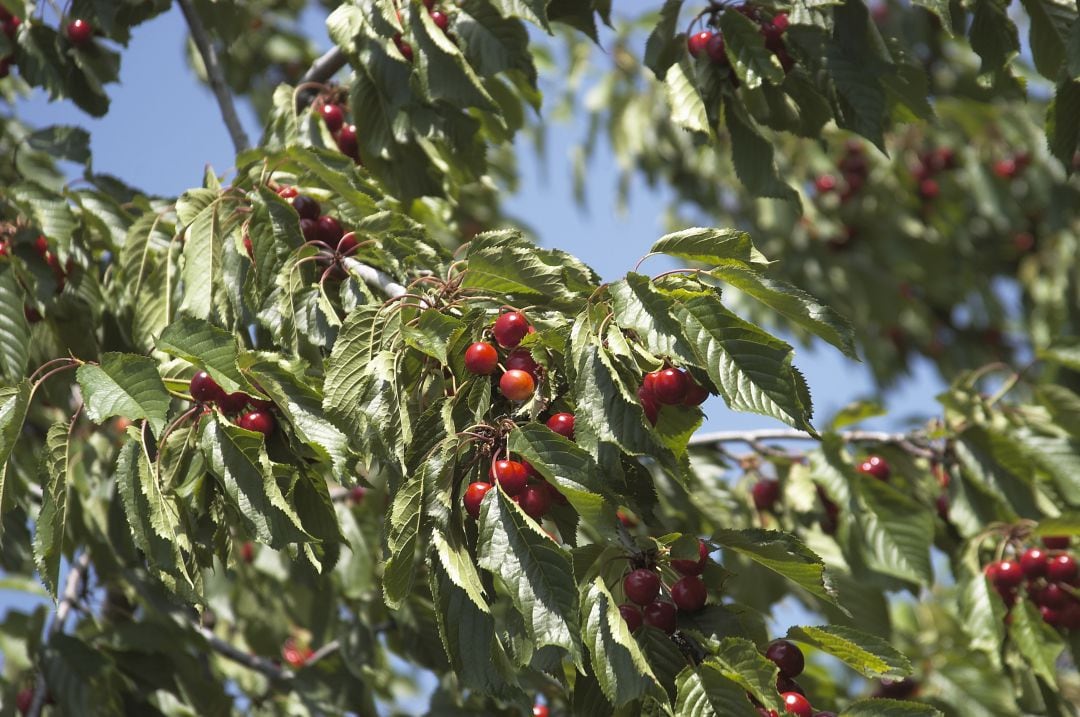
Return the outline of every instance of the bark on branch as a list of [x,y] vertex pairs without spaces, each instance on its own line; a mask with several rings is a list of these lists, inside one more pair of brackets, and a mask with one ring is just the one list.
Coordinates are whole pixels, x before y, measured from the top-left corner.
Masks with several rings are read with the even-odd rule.
[[[747,431],[723,431],[700,434],[691,438],[689,445],[697,447],[719,445],[727,443],[744,443],[751,446],[757,452],[772,452],[762,443],[766,441],[779,441],[818,440],[807,432],[794,429],[764,429]],[[882,443],[896,445],[915,456],[933,459],[938,454],[916,433],[899,433],[858,430],[839,432],[840,438],[847,443]]]

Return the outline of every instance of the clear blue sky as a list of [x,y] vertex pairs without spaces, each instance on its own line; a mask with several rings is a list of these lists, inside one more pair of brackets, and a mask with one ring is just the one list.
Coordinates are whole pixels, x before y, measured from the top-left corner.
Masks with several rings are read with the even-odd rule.
[[[209,163],[220,173],[232,167],[232,147],[212,96],[190,73],[184,57],[185,28],[178,10],[174,10],[136,29],[123,60],[120,86],[109,86],[113,110],[103,119],[90,118],[68,103],[50,103],[40,92],[17,106],[18,115],[32,125],[69,124],[82,125],[91,132],[95,171],[110,173],[146,191],[172,196],[200,182],[204,166]],[[609,151],[599,151],[590,171],[588,214],[575,208],[571,192],[571,150],[584,133],[583,127],[556,125],[549,130],[546,163],[542,166],[528,146],[521,146],[521,190],[506,200],[506,209],[536,231],[537,242],[570,251],[595,267],[606,280],[625,273],[663,232],[662,222],[667,194],[636,184],[627,213],[619,214],[615,204],[615,165]],[[855,398],[871,396],[873,388],[868,371],[827,346],[797,353],[796,364],[806,373],[817,407],[819,421]],[[888,396],[892,415],[867,424],[879,428],[900,427],[905,416],[933,414],[937,408],[932,398],[942,386],[928,365],[918,364],[915,376]],[[780,424],[764,417],[728,412],[717,398],[705,406],[710,416],[706,430],[776,427]],[[321,49],[329,47],[321,17],[312,14],[305,23]],[[242,113],[252,139],[260,135],[253,113],[243,106]],[[655,3],[633,0],[619,5],[632,11],[655,7]],[[0,614],[13,605],[14,594],[0,591]],[[663,268],[662,259],[649,270]],[[21,598],[15,604],[26,607]]]

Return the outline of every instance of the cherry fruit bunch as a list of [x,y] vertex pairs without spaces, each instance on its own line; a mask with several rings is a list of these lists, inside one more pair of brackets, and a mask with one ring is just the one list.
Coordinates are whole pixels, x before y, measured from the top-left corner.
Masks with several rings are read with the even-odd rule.
[[[71,19],[64,29],[64,36],[73,48],[84,49],[90,46],[94,35],[95,29],[92,24],[82,19]],[[19,28],[22,24],[22,19],[0,5],[0,30],[6,37],[9,43],[15,43]],[[11,66],[17,64],[17,58],[14,52],[0,58],[0,78],[8,77]]]
[[[449,32],[451,18],[445,11],[437,7],[434,0],[423,0],[424,7],[432,21],[449,39],[454,40]],[[411,63],[414,58],[414,51],[412,45],[406,40],[401,32],[396,32],[392,38],[395,46],[404,59]],[[397,16],[399,24],[403,22],[399,10]]]
[[[619,611],[631,632],[635,632],[644,624],[670,635],[676,631],[678,615],[682,613],[696,613],[704,608],[708,597],[708,590],[701,576],[709,560],[709,548],[705,542],[699,540],[697,560],[671,559],[670,566],[680,577],[669,585],[665,585],[655,567],[647,564],[635,568],[625,575],[622,582],[622,591],[629,602],[619,605]],[[662,591],[668,596],[661,598]]]
[[[706,58],[717,67],[731,69],[730,59],[728,58],[724,37],[720,29],[720,16],[725,6],[716,2],[693,19],[687,33],[687,50],[693,58]],[[771,13],[767,10],[753,3],[744,3],[730,8],[758,24],[767,49],[776,57],[786,74],[795,66],[795,61],[789,53],[783,38],[789,26],[789,18],[786,12]],[[738,86],[738,81],[733,72],[729,75],[734,86]],[[700,23],[704,23],[704,29],[694,30]]]
[[1065,630],[1080,630],[1080,568],[1075,555],[1069,552],[1070,538],[1065,536],[1045,536],[1042,540],[1043,546],[1029,545],[1022,552],[1013,544],[1014,556],[994,561],[985,566],[984,574],[1010,610],[1018,603],[1022,594],[1036,606],[1044,622],[1053,627]]
[[347,121],[348,108],[347,99],[341,91],[330,91],[319,96],[312,105],[316,113],[321,119],[334,139],[338,150],[358,163],[362,165],[359,154],[357,131],[356,125]]

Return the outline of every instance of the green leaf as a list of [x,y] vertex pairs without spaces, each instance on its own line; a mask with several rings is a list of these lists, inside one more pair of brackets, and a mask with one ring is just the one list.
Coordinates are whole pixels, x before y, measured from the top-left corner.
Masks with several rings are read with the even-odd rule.
[[245,525],[260,541],[276,549],[281,549],[291,543],[302,543],[310,540],[310,536],[303,531],[300,519],[279,486],[277,473],[267,454],[264,440],[261,434],[220,422],[216,417],[208,416],[203,419],[200,441],[200,446],[208,469],[220,482],[233,507]]
[[1035,395],[1039,403],[1043,405],[1049,412],[1055,424],[1067,431],[1075,438],[1080,438],[1080,396],[1063,386],[1051,384],[1036,386]]
[[720,27],[725,43],[725,49],[737,76],[750,90],[761,86],[763,80],[775,85],[782,83],[785,75],[778,59],[766,46],[759,24],[734,8],[728,7],[720,16]]
[[738,178],[752,195],[764,197],[770,197],[794,201],[798,196],[791,187],[780,178],[774,159],[774,147],[758,130],[744,107],[740,104],[729,100],[723,106],[727,129],[730,136],[732,159]]
[[578,597],[570,556],[499,489],[489,491],[482,504],[476,551],[478,564],[498,577],[515,608],[524,620],[525,630],[537,649],[548,644],[565,649],[577,665],[581,659],[581,633],[578,614]]
[[747,639],[738,637],[724,637],[716,650],[716,655],[702,663],[702,667],[717,671],[743,688],[744,694],[748,692],[768,708],[779,708],[776,690],[778,671],[775,665],[759,652],[754,643]]
[[502,16],[494,5],[488,0],[464,0],[458,6],[458,10],[454,17],[454,31],[461,39],[465,48],[464,52],[469,63],[481,77],[490,78],[507,71],[516,70],[521,72],[532,87],[536,87],[537,73],[529,47],[528,33],[522,23]]
[[497,105],[484,87],[482,82],[455,43],[437,26],[426,11],[416,11],[415,6],[409,16],[408,26],[411,30],[412,38],[417,45],[414,62],[420,73],[426,94],[435,102],[441,101],[458,108],[474,107],[493,112],[498,112]]
[[982,573],[967,575],[958,580],[957,587],[959,598],[959,615],[962,628],[970,638],[971,648],[985,654],[996,668],[1000,669],[1000,650],[1004,637],[1004,622],[1006,611],[1004,603]]
[[757,529],[738,530],[722,529],[713,534],[713,542],[725,548],[736,552],[791,580],[822,600],[843,609],[837,602],[823,561],[794,536],[787,533]]
[[664,76],[664,85],[671,113],[671,121],[676,125],[692,132],[697,132],[708,135],[712,133],[707,110],[700,89],[694,80],[694,71],[689,57],[683,57],[668,68]]
[[676,679],[677,696],[674,712],[681,717],[759,717],[760,714],[747,698],[745,688],[723,676],[717,669],[711,669],[708,661],[694,671],[690,668],[684,669]]
[[[31,394],[31,384],[24,380],[15,386],[9,387],[0,386],[0,516],[9,507],[6,488],[6,481],[10,469],[9,460],[22,432]],[[0,537],[2,537],[4,522],[0,519]]]
[[662,695],[657,678],[618,610],[618,606],[601,578],[597,576],[591,584],[582,587],[581,599],[583,638],[588,649],[594,674],[606,698],[617,707],[649,695]]
[[909,660],[882,638],[867,634],[848,627],[837,625],[826,625],[813,627],[793,627],[788,630],[787,639],[796,641],[813,646],[836,657],[867,678],[902,678],[911,674],[912,668]]
[[1053,99],[1047,110],[1046,129],[1049,147],[1054,156],[1069,166],[1075,153],[1080,150],[1080,81],[1061,80],[1058,85]]
[[631,271],[624,279],[608,285],[608,292],[611,297],[616,324],[622,328],[634,331],[647,350],[655,355],[680,359],[683,363],[694,363],[695,354],[684,333],[682,324],[675,316],[676,303],[672,298],[658,290],[649,278]]
[[793,351],[790,346],[736,316],[725,307],[715,295],[701,295],[681,303],[685,310],[680,317],[687,336],[695,348],[699,365],[706,368],[710,377],[732,410],[748,411],[773,417],[795,427],[813,432],[810,407],[805,404],[799,382],[791,365]]
[[43,457],[40,465],[39,474],[43,491],[41,508],[36,521],[33,548],[35,564],[43,582],[54,600],[57,598],[59,569],[67,523],[67,498],[69,479],[69,427],[67,421],[60,421],[51,426],[46,436]]
[[0,267],[0,374],[10,382],[15,382],[25,375],[29,359],[31,335],[24,313],[25,299],[15,274],[14,268],[8,263]]
[[354,312],[343,326],[326,365],[323,406],[328,416],[335,420],[340,429],[354,440],[353,450],[367,460],[377,456],[402,458],[403,454],[400,438],[402,429],[402,402],[399,397],[396,381],[396,355],[387,351],[381,351],[370,356],[372,333],[372,318],[364,312]]
[[1065,646],[1060,634],[1055,629],[1044,622],[1038,610],[1030,600],[1020,599],[1011,611],[1012,621],[1009,627],[1009,635],[1033,672],[1056,689],[1058,684],[1056,663]]
[[436,309],[423,310],[414,326],[410,324],[402,327],[402,333],[406,344],[446,365],[450,363],[447,350],[466,330],[466,324],[455,317],[449,316]]
[[931,706],[911,701],[905,701],[886,699],[863,699],[852,703],[840,712],[840,717],[941,717],[943,712]]
[[78,637],[61,632],[50,636],[47,643],[42,648],[41,661],[44,675],[50,693],[57,702],[57,711],[63,714],[82,714],[88,717],[102,717],[106,715],[124,713],[118,681],[111,681],[110,676],[115,677],[115,665],[111,657],[103,650],[92,647]]
[[649,252],[666,254],[690,261],[709,265],[748,264],[765,266],[770,263],[755,247],[748,232],[730,229],[690,228],[662,236],[651,248]]
[[665,0],[664,4],[660,11],[660,19],[651,32],[646,42],[644,64],[654,72],[656,79],[663,80],[669,68],[682,58],[683,38],[677,34],[678,19],[683,5],[683,0]]
[[1034,530],[1033,534],[1037,536],[1075,536],[1080,535],[1080,513],[1076,512],[1072,512],[1055,517],[1043,519]]
[[982,63],[979,71],[981,75],[995,75],[1011,61],[1020,51],[1020,43],[1017,28],[1009,18],[1004,4],[996,0],[977,0],[974,5],[974,11],[969,28],[969,38],[972,49],[980,56]]
[[865,538],[873,567],[881,572],[925,585],[933,584],[933,575],[930,554],[934,533],[934,520],[928,509],[887,483],[859,475],[857,481],[858,497],[863,509],[856,517]]
[[154,435],[159,435],[165,424],[170,405],[170,397],[158,372],[158,363],[147,357],[130,354],[108,353],[102,355],[100,364],[82,364],[76,372],[89,419],[100,425],[112,417],[121,416],[133,420],[148,420]]
[[157,349],[195,364],[206,370],[226,392],[244,391],[249,392],[255,391],[240,372],[237,364],[238,348],[236,339],[231,333],[212,324],[205,320],[188,316],[182,316],[166,327],[157,342]]
[[[222,202],[216,198],[186,221],[182,203],[178,203],[177,211],[182,221],[187,227],[181,275],[185,290],[179,310],[199,319],[216,318],[219,310],[215,301],[223,284],[223,222],[221,214],[224,210]],[[205,201],[205,196],[200,193],[199,201]]]
[[510,297],[524,297],[547,300],[558,305],[564,305],[575,296],[568,290],[564,268],[530,244],[524,243],[517,234],[513,233],[504,241],[497,240],[478,243],[474,242],[468,253],[462,286],[466,288],[478,288]]
[[1077,18],[1077,10],[1075,2],[1068,4],[1051,0],[1021,0],[1030,22],[1029,33],[1029,47],[1037,70],[1044,77],[1052,81],[1056,81],[1065,60],[1065,46],[1071,29]]
[[29,146],[38,151],[44,152],[57,160],[66,160],[87,166],[90,160],[90,134],[80,127],[56,125],[40,129],[27,136],[26,141]]

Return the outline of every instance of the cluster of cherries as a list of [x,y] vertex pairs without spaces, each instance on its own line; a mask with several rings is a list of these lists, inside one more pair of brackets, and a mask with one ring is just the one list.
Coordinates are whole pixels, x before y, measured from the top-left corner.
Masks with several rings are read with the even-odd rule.
[[[21,689],[16,696],[16,707],[20,714],[24,715],[28,714],[32,705],[34,696],[34,687],[28,686]],[[55,701],[51,693],[47,693],[44,703],[46,705],[54,705]]]
[[917,160],[912,169],[912,175],[918,186],[918,195],[924,201],[933,201],[940,193],[940,187],[938,181],[935,177],[941,173],[955,169],[957,165],[957,159],[955,153],[951,148],[943,147],[920,152]]
[[1009,608],[1016,604],[1023,586],[1027,598],[1037,606],[1044,622],[1053,627],[1069,630],[1080,630],[1080,568],[1074,555],[1069,552],[1070,540],[1068,536],[1047,536],[1042,539],[1044,547],[1030,546],[1016,560],[1004,559],[990,563],[984,569],[985,575]]
[[[781,639],[771,642],[765,652],[765,657],[776,665],[779,672],[776,684],[777,691],[780,695],[785,712],[800,717],[836,717],[836,713],[829,711],[815,712],[804,691],[794,679],[803,672],[805,665],[804,655],[798,647],[789,641]],[[751,696],[759,713],[765,717],[780,717],[775,710],[768,710]]]
[[[751,3],[745,3],[732,9],[758,23],[767,49],[777,57],[785,73],[790,72],[795,63],[786,48],[783,37],[789,25],[788,14],[782,12],[770,17],[760,8]],[[704,55],[715,65],[730,68],[730,61],[726,53],[725,42],[722,33],[717,30],[706,29],[695,33],[688,33],[687,46],[689,54],[696,58]],[[709,12],[708,24],[714,27],[718,25],[718,9]],[[738,87],[738,79],[732,73],[731,80],[734,85]]]
[[[489,469],[487,482],[477,481],[472,483],[467,487],[463,500],[466,513],[474,519],[479,519],[482,499],[496,484],[535,521],[541,521],[554,504],[566,504],[567,500],[554,486],[549,483],[525,460],[493,460]],[[573,419],[572,414],[556,414],[552,419],[568,416],[572,431]],[[552,420],[547,424],[551,426]]]
[[[74,19],[67,24],[64,31],[65,36],[72,46],[82,49],[91,43],[94,32],[93,24],[81,19]],[[0,7],[0,30],[13,42],[22,22],[21,18],[14,15],[5,8]],[[16,62],[13,54],[0,58],[0,79],[9,76],[11,66]]]
[[[533,396],[539,377],[540,368],[528,350],[517,348],[524,337],[535,330],[521,312],[512,311],[500,314],[491,330],[496,343],[502,348],[511,350],[505,361],[505,369],[499,380],[499,391],[511,401],[525,401]],[[475,375],[492,375],[499,366],[499,352],[489,342],[473,342],[466,350],[464,360],[466,370]]]
[[308,646],[302,645],[293,637],[289,637],[285,641],[282,647],[281,654],[286,663],[296,670],[302,667],[311,659],[315,652]]
[[832,174],[821,174],[814,181],[815,188],[819,194],[827,194],[838,190],[841,202],[846,202],[856,195],[864,186],[869,175],[869,164],[862,144],[856,140],[850,140],[845,145],[844,152],[837,164],[843,181]]
[[671,567],[682,576],[668,588],[671,601],[660,598],[663,585],[659,574],[653,569],[642,567],[633,570],[624,577],[622,586],[624,594],[630,602],[619,606],[619,611],[631,632],[636,632],[643,623],[660,630],[669,635],[675,632],[679,612],[692,613],[700,611],[706,604],[708,594],[706,586],[700,576],[704,570],[708,559],[709,548],[702,540],[698,542],[698,560],[671,559]]
[[638,397],[647,418],[654,426],[658,419],[660,410],[663,405],[692,407],[701,405],[709,396],[709,391],[698,383],[683,369],[670,367],[645,374],[641,385],[638,390]]
[[[443,11],[435,7],[435,0],[423,0],[424,6],[433,22],[444,34],[448,34],[448,30],[450,23],[450,17]],[[401,33],[396,33],[393,37],[393,41],[398,50],[407,61],[412,62],[414,57],[414,53],[411,44],[404,40]],[[398,17],[399,23],[401,19],[399,12]]]
[[[62,266],[58,258],[50,249],[46,236],[39,235],[34,243],[34,249],[45,262],[52,272],[56,281],[56,294],[62,293],[66,285],[67,276],[74,267],[74,259],[69,257],[66,265]],[[33,306],[27,303],[24,307],[24,315],[29,323],[36,323],[42,320],[42,314]],[[5,240],[0,240],[0,256],[7,256],[10,250],[9,243]]]
[[[338,220],[332,216],[323,214],[321,207],[317,200],[302,193],[295,186],[284,186],[276,190],[279,196],[289,201],[300,217],[300,226],[305,242],[316,247],[320,250],[316,260],[319,265],[325,267],[324,275],[343,280],[346,274],[341,264],[341,260],[355,253],[359,245],[355,232],[347,232]],[[244,246],[250,258],[254,259],[253,248],[250,237],[244,237]]]
[[271,401],[257,399],[242,392],[226,393],[214,379],[205,371],[199,371],[190,380],[189,391],[193,401],[204,406],[214,404],[227,416],[240,416],[235,424],[244,429],[261,433],[269,438],[277,423],[272,412],[274,405]]
[[1031,164],[1031,155],[1026,152],[1021,152],[1011,156],[997,160],[992,166],[993,173],[1000,178],[1005,180],[1010,181],[1018,177]]
[[357,129],[355,124],[346,123],[346,109],[341,104],[330,101],[322,101],[318,106],[317,112],[334,138],[339,151],[351,158],[357,163],[361,162],[358,149]]

